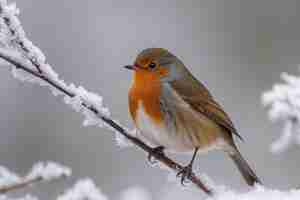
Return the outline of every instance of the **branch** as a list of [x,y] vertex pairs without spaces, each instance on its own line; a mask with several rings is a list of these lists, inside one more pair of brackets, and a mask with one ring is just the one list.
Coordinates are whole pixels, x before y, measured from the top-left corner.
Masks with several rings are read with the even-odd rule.
[[11,172],[5,168],[3,167],[0,168],[0,172],[1,178],[0,176],[1,183],[0,190],[0,194],[3,194],[9,192],[14,191],[18,189],[24,188],[36,183],[48,181],[52,181],[68,177],[71,175],[71,170],[68,168],[59,164],[53,162],[49,162],[45,163],[40,162],[40,163],[34,165],[31,171],[28,175],[22,178]]
[[37,177],[32,179],[27,180],[23,180],[14,184],[8,185],[9,186],[4,186],[0,188],[0,193],[2,194],[13,191],[19,189],[24,188],[33,184],[36,183],[44,181],[45,180],[41,177]]
[[[136,146],[148,153],[152,153],[152,148],[136,137],[129,133],[129,131],[110,117],[107,109],[102,106],[102,99],[97,95],[87,91],[81,87],[76,88],[74,85],[68,85],[58,77],[56,73],[46,61],[44,56],[39,49],[35,46],[27,39],[23,30],[17,17],[18,12],[14,6],[7,5],[6,0],[0,0],[0,30],[2,34],[0,38],[1,45],[0,46],[0,57],[15,67],[13,70],[15,76],[31,82],[38,83],[51,89],[56,95],[60,94],[64,96],[66,102],[86,116],[88,122],[97,125],[101,125],[101,119],[107,127],[109,127],[123,136]],[[164,165],[178,173],[184,167],[169,158],[169,157],[159,154],[154,154],[153,157]],[[208,195],[212,195],[214,193],[205,186],[198,176],[193,173],[188,179]],[[20,76],[20,70],[27,73]],[[39,180],[31,180],[35,182]]]

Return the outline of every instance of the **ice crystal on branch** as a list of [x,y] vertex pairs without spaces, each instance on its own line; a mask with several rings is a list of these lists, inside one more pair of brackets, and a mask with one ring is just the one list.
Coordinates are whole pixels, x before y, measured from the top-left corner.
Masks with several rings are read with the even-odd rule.
[[[18,175],[17,175],[6,168],[1,166],[0,167],[0,193],[3,195],[0,195],[0,200],[5,200],[14,199],[4,194],[18,189],[27,187],[35,183],[41,182],[44,181],[49,181],[56,180],[61,178],[70,176],[71,174],[71,169],[69,169],[69,168],[53,162],[49,162],[43,163],[41,162],[33,166],[32,170],[26,176],[22,177]],[[22,198],[18,198],[18,200],[24,199],[25,200],[36,200],[38,199],[29,195],[26,195],[26,196]]]
[[300,77],[295,76],[284,73],[280,76],[285,83],[274,84],[273,89],[264,93],[262,99],[263,104],[269,109],[269,116],[272,121],[281,121],[285,124],[281,135],[279,139],[272,144],[271,149],[272,152],[276,153],[284,151],[293,143],[300,144]]
[[38,200],[38,198],[31,195],[26,195],[23,197],[15,198],[9,197],[5,195],[0,195],[0,200]]
[[32,179],[40,177],[45,180],[51,180],[56,179],[62,177],[70,177],[72,172],[70,168],[64,166],[54,162],[50,162],[42,163],[44,162],[39,162],[33,166],[32,171],[26,177],[26,179]]
[[74,187],[70,189],[62,195],[57,198],[57,200],[108,200],[106,196],[99,190],[91,179],[85,179],[77,182]]
[[248,192],[242,193],[240,194],[231,190],[224,191],[215,195],[213,198],[209,198],[206,200],[298,200],[300,197],[300,190],[283,191],[268,189],[261,186],[256,186],[256,188]]
[[21,181],[21,178],[17,175],[6,168],[7,167],[0,166],[0,188],[6,187],[17,183]]
[[143,188],[139,186],[133,186],[135,187],[131,187],[121,193],[121,200],[152,200],[152,198],[150,194]]

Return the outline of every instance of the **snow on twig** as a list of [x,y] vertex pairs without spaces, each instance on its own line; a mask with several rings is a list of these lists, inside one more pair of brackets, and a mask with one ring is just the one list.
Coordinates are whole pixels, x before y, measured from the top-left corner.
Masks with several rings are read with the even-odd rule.
[[[34,45],[30,40],[28,40],[24,31],[18,18],[19,11],[14,4],[9,5],[6,0],[0,0],[0,57],[12,65],[12,72],[15,78],[25,81],[36,83],[49,88],[55,96],[61,95],[64,97],[65,103],[69,105],[75,110],[84,115],[85,119],[83,125],[95,125],[113,130],[117,134],[123,135],[116,140],[124,144],[129,141],[141,149],[148,153],[152,153],[152,148],[136,137],[125,127],[115,120],[110,118],[110,114],[107,108],[103,106],[102,97],[94,93],[88,91],[81,86],[77,87],[73,84],[67,85],[46,61],[46,58],[39,48]],[[183,167],[166,156],[159,154],[153,154],[154,159],[155,158],[169,168],[173,169],[175,171],[180,171]],[[196,175],[193,172],[189,179],[200,189],[201,189],[211,196],[212,191],[208,189]]]
[[133,186],[135,187],[131,187],[122,192],[120,196],[121,196],[120,200],[151,200],[152,198],[150,194],[143,188],[139,186]]
[[74,187],[65,192],[65,193],[57,198],[57,200],[108,200],[106,196],[101,192],[99,188],[97,188],[93,181],[90,179],[84,179],[77,182]]
[[38,198],[31,195],[27,195],[29,194],[26,195],[22,197],[16,198],[9,197],[5,195],[0,195],[0,200],[38,200]]
[[262,97],[262,101],[264,106],[268,107],[269,111],[269,118],[273,121],[282,121],[284,124],[282,135],[273,143],[271,147],[271,151],[275,153],[279,153],[284,151],[293,143],[300,144],[300,82],[300,77],[287,74],[288,73],[282,73],[281,77],[284,83],[275,84],[271,90],[264,93]]
[[281,191],[273,189],[269,189],[265,188],[262,186],[257,186],[254,189],[244,193],[238,193],[234,191],[230,190],[224,191],[217,193],[213,198],[209,198],[206,200],[268,200],[266,199],[275,200],[298,200],[300,196],[300,192],[299,190]]
[[66,177],[69,177],[71,174],[71,170],[68,168],[59,164],[53,162],[49,162],[43,163],[41,162],[33,166],[32,170],[26,176],[22,177],[22,178],[4,167],[0,167],[0,193],[5,193],[22,188],[26,187],[35,183],[45,181],[51,181]]

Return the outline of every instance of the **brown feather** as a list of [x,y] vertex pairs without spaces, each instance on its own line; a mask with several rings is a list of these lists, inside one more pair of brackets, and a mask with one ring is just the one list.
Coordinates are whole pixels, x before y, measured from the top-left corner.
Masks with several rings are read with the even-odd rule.
[[180,95],[183,100],[187,103],[194,109],[227,130],[229,132],[234,134],[243,141],[243,139],[234,126],[233,123],[228,115],[219,104],[215,101],[210,93],[206,87],[200,82],[192,76],[190,72],[186,71],[188,74],[181,79],[171,82],[171,87]]

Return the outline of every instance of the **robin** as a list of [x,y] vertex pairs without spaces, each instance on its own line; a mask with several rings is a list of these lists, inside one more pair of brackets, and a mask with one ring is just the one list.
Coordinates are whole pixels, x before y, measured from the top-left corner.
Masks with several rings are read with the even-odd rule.
[[[162,48],[148,48],[139,53],[133,65],[128,65],[124,67],[134,71],[132,86],[129,91],[129,110],[135,125],[139,131],[139,137],[154,148],[152,153],[159,153],[163,154],[165,150],[173,152],[193,152],[192,158],[188,165],[181,170],[178,174],[181,178],[182,185],[192,172],[192,168],[197,152],[207,152],[211,150],[223,150],[234,162],[247,183],[252,186],[256,183],[262,183],[242,156],[234,142],[233,134],[242,140],[233,123],[230,118],[220,105],[215,100],[208,90],[201,82],[197,80],[185,66],[181,60],[167,50]],[[150,153],[148,159],[152,158]]]

